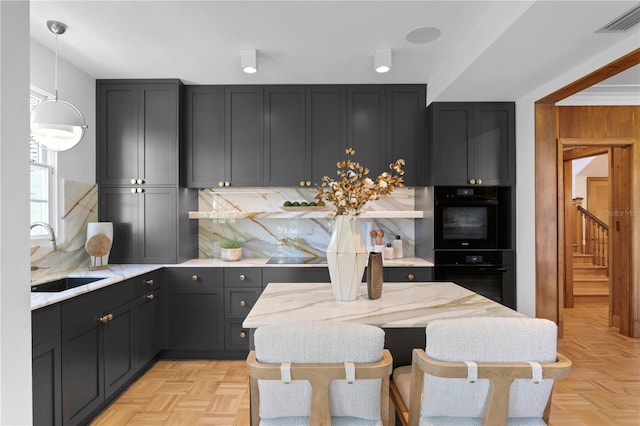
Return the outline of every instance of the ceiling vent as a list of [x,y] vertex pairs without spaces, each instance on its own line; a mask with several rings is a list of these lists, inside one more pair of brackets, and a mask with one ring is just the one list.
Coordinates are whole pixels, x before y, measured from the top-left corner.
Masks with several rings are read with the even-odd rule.
[[612,33],[623,32],[627,31],[636,25],[640,22],[640,3],[628,11],[613,20],[595,32],[599,33]]

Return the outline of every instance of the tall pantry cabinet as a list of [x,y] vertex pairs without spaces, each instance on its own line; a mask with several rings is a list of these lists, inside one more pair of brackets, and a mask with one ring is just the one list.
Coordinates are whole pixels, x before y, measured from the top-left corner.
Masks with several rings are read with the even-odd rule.
[[172,263],[197,257],[197,223],[188,220],[188,211],[197,209],[197,191],[181,187],[179,168],[183,128],[183,84],[178,80],[97,80],[97,180],[99,187],[99,220],[114,223],[114,236],[110,259],[111,263]]

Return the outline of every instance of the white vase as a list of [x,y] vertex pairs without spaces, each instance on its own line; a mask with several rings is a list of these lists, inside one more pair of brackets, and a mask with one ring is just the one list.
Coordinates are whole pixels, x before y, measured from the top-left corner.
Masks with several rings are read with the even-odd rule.
[[337,215],[335,219],[335,225],[330,237],[327,249],[327,261],[334,297],[338,301],[352,301],[357,299],[367,261],[367,251],[357,223],[356,216],[352,215]]
[[241,260],[242,256],[242,248],[233,248],[229,249],[221,248],[220,250],[221,258],[222,260],[227,261],[237,261]]
[[108,267],[109,256],[113,240],[113,222],[89,222],[87,225],[87,240],[85,244],[85,248],[90,255],[90,270],[95,270],[104,269]]

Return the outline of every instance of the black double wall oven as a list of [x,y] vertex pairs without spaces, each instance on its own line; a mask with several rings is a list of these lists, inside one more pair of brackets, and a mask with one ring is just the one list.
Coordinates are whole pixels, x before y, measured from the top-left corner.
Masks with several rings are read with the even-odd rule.
[[434,277],[436,281],[451,281],[511,308],[516,309],[514,265],[515,255],[511,247],[510,204],[510,188],[492,187],[434,187]]

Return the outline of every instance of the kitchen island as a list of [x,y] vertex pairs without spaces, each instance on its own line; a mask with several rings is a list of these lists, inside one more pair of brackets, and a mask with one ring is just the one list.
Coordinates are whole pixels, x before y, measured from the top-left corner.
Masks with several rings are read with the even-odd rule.
[[390,349],[394,358],[394,365],[406,365],[411,363],[411,350],[416,347],[425,347],[425,326],[434,319],[489,316],[508,317],[522,317],[523,315],[509,308],[450,282],[429,282],[395,283],[384,283],[381,298],[374,300],[367,299],[366,283],[362,286],[357,300],[350,302],[339,302],[334,300],[330,283],[269,283],[243,322],[243,327],[249,329],[251,338],[255,328],[273,324],[292,322],[329,320],[350,321],[378,326],[385,329],[385,347]]

